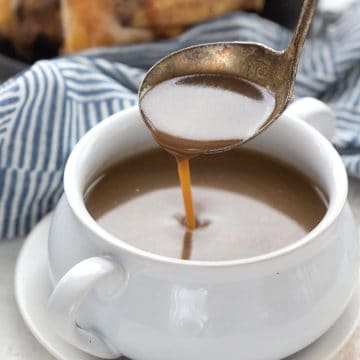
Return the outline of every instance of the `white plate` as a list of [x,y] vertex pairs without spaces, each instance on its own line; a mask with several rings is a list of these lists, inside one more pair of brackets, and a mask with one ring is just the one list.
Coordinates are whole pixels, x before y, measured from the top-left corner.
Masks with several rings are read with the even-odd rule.
[[[65,342],[55,334],[47,320],[46,306],[48,298],[52,289],[48,271],[47,256],[47,241],[49,228],[52,215],[48,215],[39,223],[27,238],[21,251],[17,261],[15,277],[15,293],[19,309],[26,323],[30,330],[37,339],[49,352],[57,358],[63,360],[98,360],[98,358],[87,354],[77,349]],[[319,360],[330,359],[337,354],[351,336],[355,329],[358,321],[360,310],[360,286],[353,296],[348,306],[342,315],[334,325],[326,333],[310,346],[303,350],[283,360]]]

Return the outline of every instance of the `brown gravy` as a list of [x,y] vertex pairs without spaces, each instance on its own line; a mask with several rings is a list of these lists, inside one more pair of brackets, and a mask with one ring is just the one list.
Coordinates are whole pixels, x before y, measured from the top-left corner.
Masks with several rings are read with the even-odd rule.
[[129,159],[106,171],[89,189],[86,196],[87,209],[95,220],[106,230],[129,244],[144,250],[169,257],[196,260],[225,260],[240,259],[270,252],[295,242],[312,230],[324,216],[327,206],[324,196],[311,180],[295,169],[277,160],[260,153],[248,150],[246,148],[193,159],[192,175],[194,195],[194,206],[197,216],[197,228],[191,232],[186,228],[181,194],[179,190],[176,168],[172,156],[161,150],[150,151]]

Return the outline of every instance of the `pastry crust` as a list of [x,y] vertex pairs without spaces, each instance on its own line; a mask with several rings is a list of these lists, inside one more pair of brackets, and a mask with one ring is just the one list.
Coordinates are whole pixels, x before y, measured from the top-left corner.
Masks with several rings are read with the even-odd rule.
[[[138,1],[138,6],[133,16],[132,26],[139,27],[147,27],[182,26],[191,25],[207,19],[240,9],[245,10],[245,9],[260,10],[262,1],[258,0],[251,1],[247,0],[197,0],[145,0],[143,1]],[[124,0],[117,0],[121,8]]]
[[62,19],[64,39],[63,52],[68,53],[92,47],[120,44],[127,44],[152,40],[154,37],[153,31],[147,29],[128,27],[122,26],[116,15],[116,1],[112,0],[62,0]]
[[59,0],[0,0],[0,36],[9,39],[20,56],[26,59],[32,59],[34,51],[39,51],[41,46],[46,47],[45,54],[50,47],[58,48],[61,42],[62,34],[59,10]]
[[240,9],[262,10],[264,0],[143,0],[62,0],[62,15],[64,38],[63,53],[69,53],[90,47],[117,44],[126,44],[147,41],[157,38],[172,37],[182,32],[185,27],[210,18]]
[[11,1],[7,0],[0,0],[0,36],[7,38],[11,35],[10,34],[14,31],[16,23],[16,17],[11,5]]
[[10,40],[20,57],[31,60],[42,57],[43,51],[51,47],[55,52],[48,55],[56,55],[62,42],[61,52],[66,54],[93,47],[130,44],[177,36],[189,26],[204,20],[236,10],[261,10],[265,0],[0,0],[0,37]]

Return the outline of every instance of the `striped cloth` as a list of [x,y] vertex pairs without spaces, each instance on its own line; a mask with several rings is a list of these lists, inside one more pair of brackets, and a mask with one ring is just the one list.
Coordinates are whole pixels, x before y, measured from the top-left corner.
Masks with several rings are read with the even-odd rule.
[[[254,14],[235,13],[195,26],[174,40],[145,44],[88,51],[73,57],[38,62],[28,70],[0,85],[0,239],[24,236],[40,218],[53,209],[62,193],[62,178],[65,162],[71,150],[83,134],[94,125],[111,114],[134,105],[137,100],[136,92],[145,70],[161,57],[179,48],[204,42],[242,40],[260,42],[277,49],[285,48],[291,36],[289,31]],[[321,26],[324,22],[317,18],[316,35],[309,39],[305,47],[296,82],[295,97],[311,96],[319,98],[330,105],[337,115],[337,129],[335,144],[342,156],[350,175],[360,177],[360,4],[356,4],[334,22],[325,27]]]

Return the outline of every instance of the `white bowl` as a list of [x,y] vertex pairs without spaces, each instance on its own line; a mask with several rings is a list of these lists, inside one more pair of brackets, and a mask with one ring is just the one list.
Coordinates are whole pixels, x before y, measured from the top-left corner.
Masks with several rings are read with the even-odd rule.
[[311,343],[325,332],[343,312],[357,283],[359,256],[359,248],[356,229],[346,198],[348,185],[346,173],[341,160],[334,148],[320,133],[300,119],[286,112],[271,128],[246,145],[275,156],[299,168],[317,182],[329,197],[328,211],[320,224],[303,238],[284,248],[252,258],[217,262],[186,261],[164,257],[138,249],[109,234],[92,219],[84,205],[83,194],[90,181],[104,169],[124,158],[157,146],[142,122],[137,107],[109,117],[83,137],[70,156],[65,173],[65,193],[56,210],[49,237],[49,264],[55,288],[49,302],[49,315],[55,330],[70,343],[98,357],[114,358],[122,354],[134,359],[149,360],[200,360],[279,359],[298,351]]

